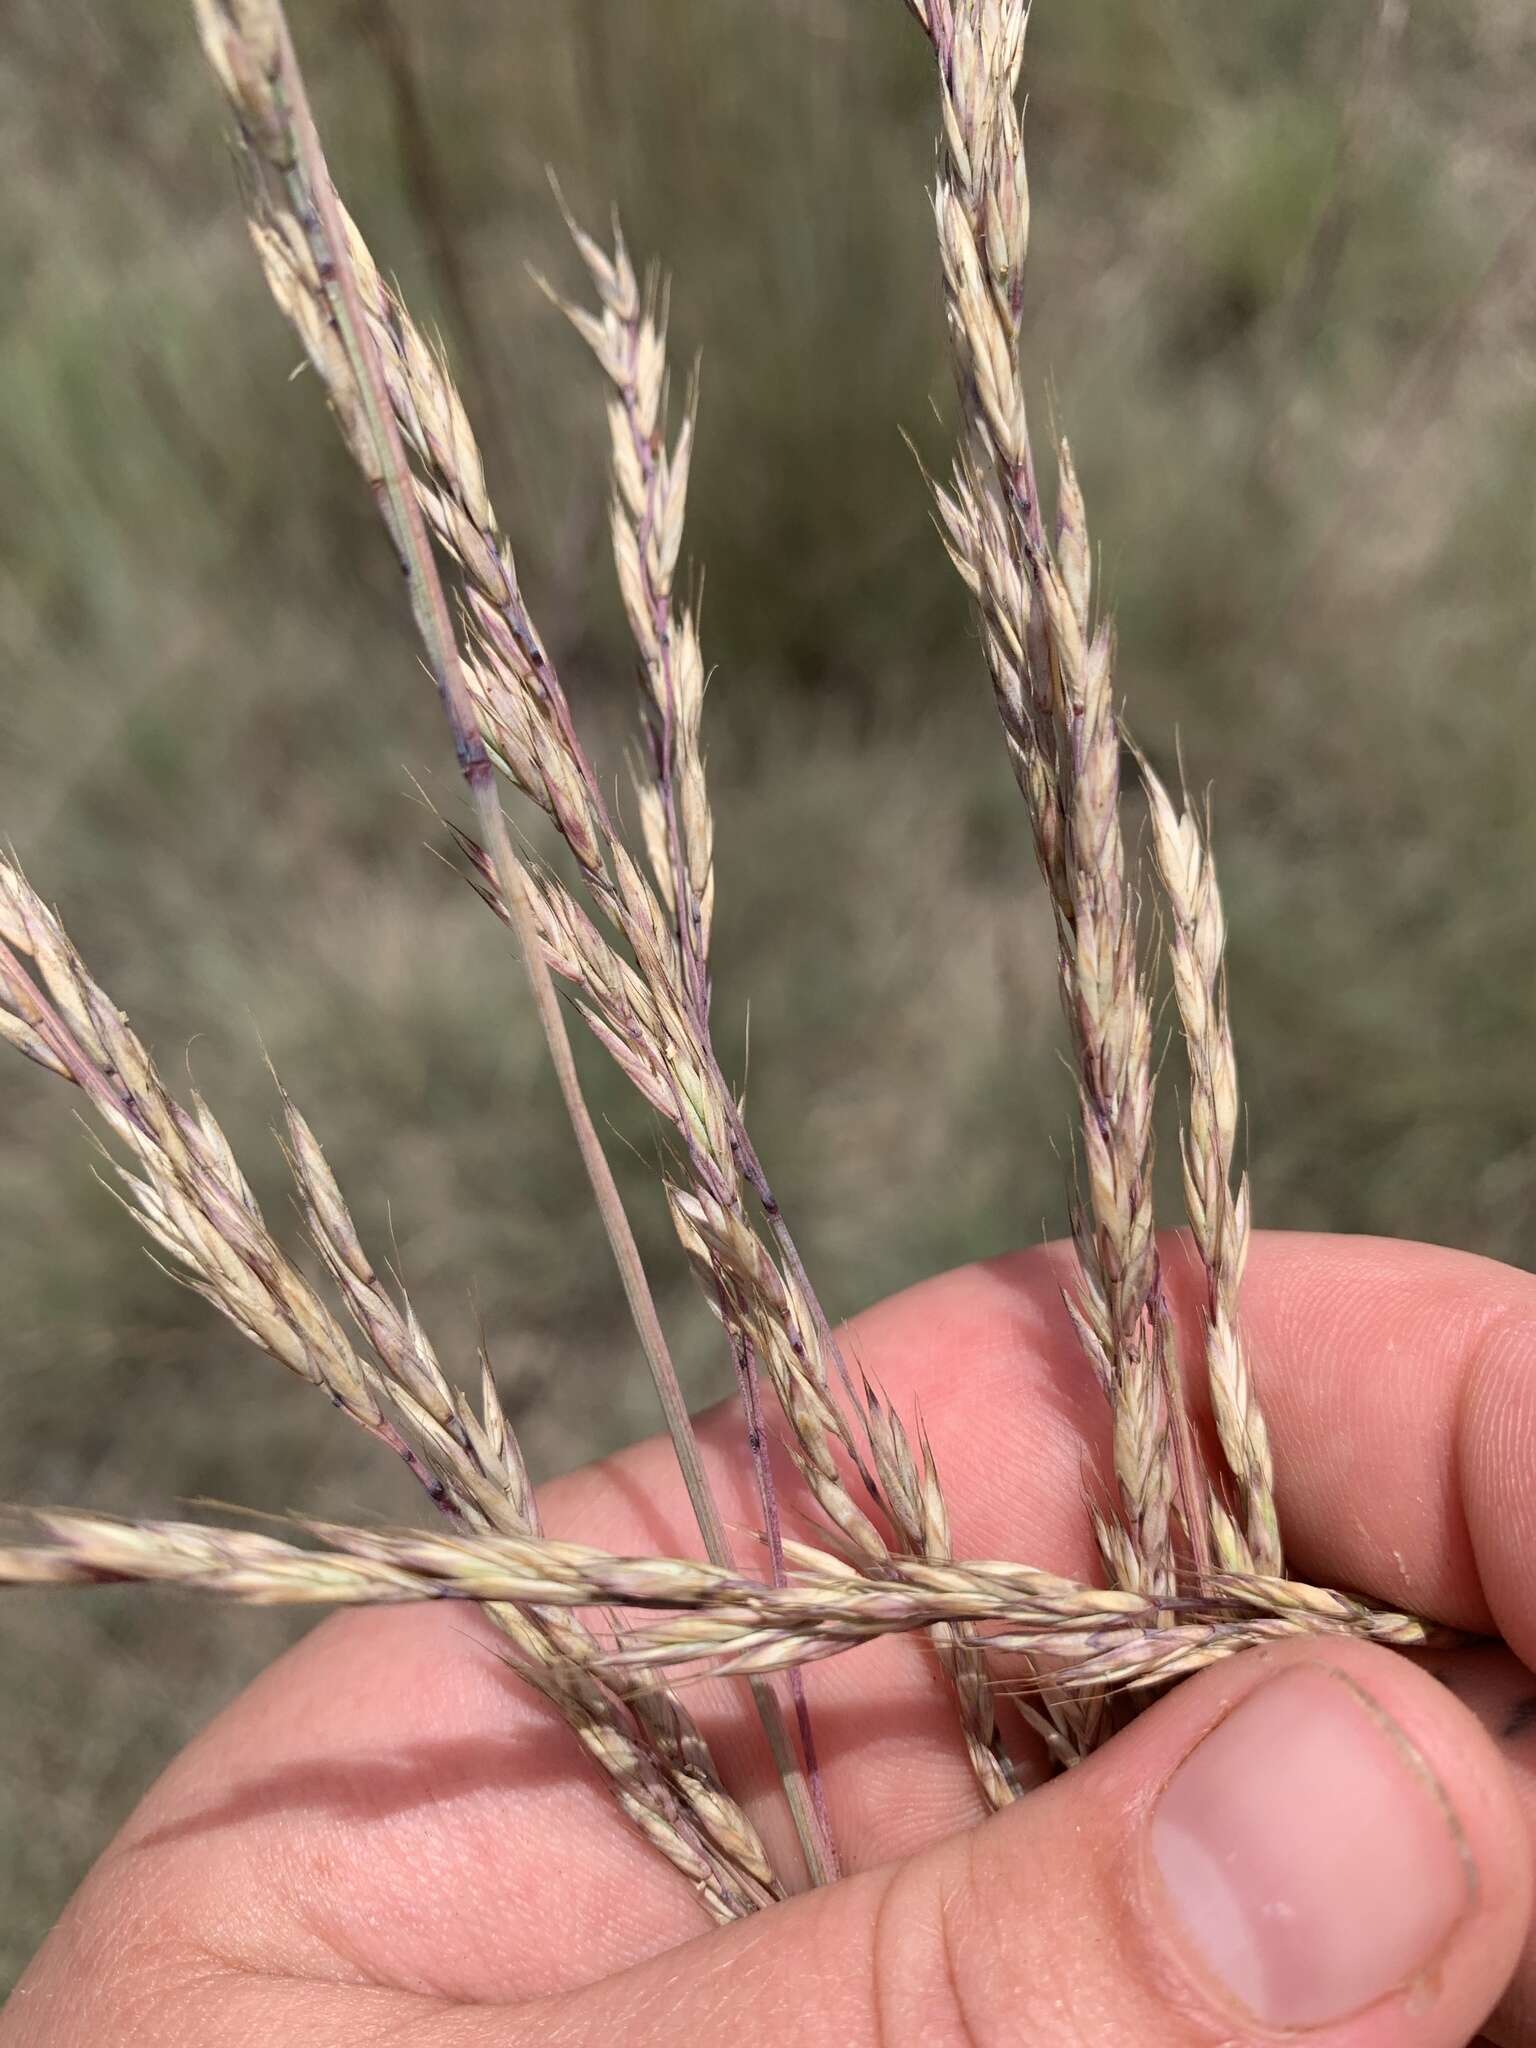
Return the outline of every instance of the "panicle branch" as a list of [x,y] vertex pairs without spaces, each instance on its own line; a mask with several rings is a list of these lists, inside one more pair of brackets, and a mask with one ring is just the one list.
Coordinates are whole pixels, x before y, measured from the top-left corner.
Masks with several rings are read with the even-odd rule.
[[[545,657],[521,601],[509,548],[497,548],[477,445],[450,379],[387,290],[331,182],[279,0],[196,0],[203,41],[239,123],[248,175],[253,235],[276,301],[295,326],[327,390],[345,441],[374,494],[408,580],[416,622],[472,798],[496,894],[518,942],[561,1091],[706,1547],[724,1557],[724,1534],[631,1227],[583,1095],[551,974],[543,953],[529,878],[513,851],[464,663],[424,521],[465,565],[491,639],[501,637],[538,692]],[[813,1875],[822,1875],[829,1861],[773,1703],[761,1695],[765,1726]],[[589,821],[559,808],[571,784],[543,779],[544,795],[581,856],[597,858]],[[544,705],[573,760],[580,758],[557,685]],[[441,479],[424,485],[412,471],[411,456]]]
[[617,219],[611,257],[565,210],[566,222],[598,296],[596,314],[563,298],[541,277],[540,284],[591,349],[610,387],[608,415],[612,456],[611,534],[619,587],[639,658],[648,755],[633,778],[651,870],[673,920],[687,998],[701,1025],[707,1023],[709,1004],[708,950],[713,911],[713,823],[701,743],[705,672],[696,616],[674,600],[697,415],[697,379],[689,390],[680,427],[670,447],[666,441],[669,386],[663,287],[653,274],[642,292]]
[[1148,800],[1153,854],[1170,914],[1169,951],[1189,1071],[1190,1101],[1182,1145],[1186,1212],[1206,1278],[1206,1362],[1212,1409],[1222,1450],[1237,1489],[1240,1523],[1212,1499],[1212,1533],[1221,1568],[1280,1577],[1283,1560],[1268,1433],[1252,1382],[1236,1310],[1249,1239],[1249,1185],[1245,1174],[1232,1185],[1239,1116],[1237,1073],[1225,978],[1225,921],[1209,841],[1191,807],[1177,808],[1148,763],[1141,761],[1141,776]]
[[622,1671],[710,1662],[717,1675],[740,1675],[818,1660],[882,1637],[946,1623],[985,1626],[995,1650],[1058,1659],[1051,1678],[1060,1687],[1153,1685],[1261,1642],[1306,1634],[1345,1634],[1402,1648],[1447,1639],[1414,1617],[1373,1609],[1336,1592],[1291,1581],[1216,1574],[1197,1596],[1177,1598],[1094,1587],[1023,1565],[993,1561],[852,1563],[806,1546],[790,1546],[791,1580],[782,1586],[683,1558],[621,1556],[544,1538],[357,1529],[318,1521],[302,1524],[323,1548],[302,1547],[269,1536],[187,1523],[125,1523],[98,1516],[48,1511],[32,1516],[47,1541],[0,1549],[0,1584],[15,1587],[158,1583],[259,1604],[371,1605],[446,1600],[527,1604],[554,1609],[603,1604],[664,1613],[619,1635],[605,1668]]
[[934,202],[949,328],[966,430],[950,487],[935,493],[945,543],[978,608],[993,687],[1056,923],[1063,997],[1078,1073],[1081,1175],[1075,1225],[1083,1277],[1072,1310],[1087,1353],[1112,1405],[1115,1468],[1127,1541],[1104,1521],[1106,1563],[1117,1583],[1167,1594],[1179,1585],[1179,1525],[1202,1571],[1209,1537],[1205,1489],[1188,1426],[1157,1255],[1152,1204],[1153,1084],[1151,1008],[1138,961],[1138,906],[1120,818],[1120,739],[1113,698],[1113,633],[1092,617],[1090,552],[1083,502],[1066,442],[1061,442],[1055,538],[1044,525],[1019,364],[1030,206],[1018,98],[1029,10],[1026,0],[942,0],[921,10],[940,70],[941,160]]
[[[373,1354],[356,1349],[321,1294],[272,1237],[227,1138],[204,1101],[187,1110],[173,1098],[121,1012],[92,979],[63,928],[11,861],[0,858],[0,1013],[22,1050],[79,1087],[133,1164],[115,1167],[132,1212],[181,1277],[277,1363],[327,1394],[335,1405],[406,1464],[444,1514],[464,1530],[512,1537],[539,1532],[522,1456],[485,1366],[480,1411],[449,1382],[415,1313],[395,1301],[369,1262],[337,1182],[307,1122],[284,1095],[289,1156],[312,1239]],[[617,1801],[725,1918],[754,1908],[778,1890],[751,1824],[723,1787],[692,1719],[663,1688],[634,1689],[598,1672],[598,1645],[574,1618],[493,1604],[487,1612],[507,1641],[518,1669],[541,1689],[612,1779]]]

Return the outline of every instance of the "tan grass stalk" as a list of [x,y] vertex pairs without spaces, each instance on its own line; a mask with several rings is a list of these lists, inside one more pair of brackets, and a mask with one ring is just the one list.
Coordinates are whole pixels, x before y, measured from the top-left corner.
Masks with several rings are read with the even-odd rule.
[[1188,1060],[1191,1099],[1182,1144],[1186,1212],[1206,1278],[1205,1352],[1212,1408],[1221,1447],[1237,1488],[1241,1527],[1213,1496],[1211,1513],[1217,1559],[1223,1569],[1280,1577],[1283,1560],[1268,1433],[1251,1380],[1237,1314],[1238,1297],[1249,1241],[1249,1185],[1245,1174],[1232,1186],[1239,1113],[1237,1074],[1224,971],[1225,921],[1209,840],[1190,806],[1178,809],[1145,759],[1140,770],[1148,799],[1153,853],[1170,913],[1169,943],[1175,993]]
[[414,613],[510,921],[518,937],[562,1094],[618,1266],[633,1319],[680,1442],[679,1455],[691,1490],[707,1496],[677,1383],[627,1217],[580,1089],[563,1019],[538,940],[526,876],[512,849],[479,725],[470,702],[454,633],[353,265],[354,248],[320,149],[279,0],[194,0],[205,47],[238,121],[270,225],[257,224],[258,241],[282,237],[294,277],[309,289],[278,294],[320,369],[348,446],[373,489],[408,579]]
[[1030,811],[1036,849],[1053,908],[1080,1093],[1081,1191],[1076,1228],[1084,1279],[1073,1310],[1088,1353],[1112,1403],[1115,1472],[1131,1542],[1106,1544],[1106,1563],[1120,1582],[1168,1593],[1178,1584],[1177,1521],[1203,1564],[1208,1522],[1158,1264],[1151,1197],[1153,1080],[1150,1007],[1137,959],[1137,904],[1120,821],[1119,737],[1113,698],[1113,634],[1091,616],[1090,542],[1067,446],[1060,448],[1059,512],[1054,544],[1042,521],[1019,359],[1029,204],[1018,96],[1028,15],[1027,0],[929,0],[919,12],[939,62],[942,158],[934,199],[948,322],[967,433],[951,489],[937,498],[948,547],[981,612],[986,651],[1011,757]]
[[[205,48],[239,122],[251,170],[255,234],[278,302],[296,325],[327,388],[350,450],[374,490],[407,576],[415,616],[509,922],[516,934],[556,1074],[706,1547],[724,1558],[724,1534],[628,1218],[583,1096],[557,997],[541,950],[527,876],[514,854],[403,444],[374,319],[385,298],[375,268],[334,193],[279,0],[195,0]],[[813,1878],[823,1881],[836,1865],[772,1697],[758,1697],[765,1729]],[[449,405],[418,425],[445,434],[469,454],[482,497],[483,475],[462,408],[444,378]]]
[[684,988],[701,1025],[707,1023],[709,1004],[708,951],[713,912],[713,820],[704,768],[701,737],[705,671],[696,615],[674,604],[697,414],[697,383],[689,391],[681,426],[670,449],[666,441],[669,388],[663,285],[653,274],[643,293],[617,220],[610,257],[565,209],[567,226],[589,274],[601,308],[596,314],[563,298],[541,277],[540,285],[589,346],[610,385],[609,418],[613,490],[610,522],[618,583],[640,663],[648,758],[634,776],[642,827],[653,876],[675,924]]
[[[695,613],[674,604],[697,414],[696,379],[674,444],[667,448],[669,386],[663,285],[653,271],[643,295],[616,217],[612,258],[578,224],[560,198],[565,220],[599,299],[598,314],[562,299],[544,279],[540,285],[590,347],[610,385],[609,419],[613,486],[610,525],[619,588],[640,661],[647,759],[635,767],[634,785],[651,872],[672,919],[682,996],[704,1046],[709,1046],[710,972],[708,955],[714,902],[713,819],[704,767],[701,733],[706,671]],[[781,1516],[761,1423],[758,1362],[742,1331],[730,1328],[718,1280],[711,1293],[731,1344],[775,1581],[783,1575]],[[813,1724],[799,1672],[789,1678],[810,1789],[830,1844]]]
[[1415,1617],[1375,1610],[1331,1591],[1294,1583],[1215,1575],[1200,1597],[1168,1603],[1154,1594],[1102,1589],[1012,1563],[973,1561],[941,1565],[905,1558],[865,1569],[805,1546],[791,1546],[792,1581],[780,1586],[682,1558],[617,1556],[585,1546],[542,1539],[365,1530],[318,1522],[303,1524],[327,1548],[307,1549],[266,1535],[186,1523],[124,1522],[84,1514],[44,1511],[32,1515],[48,1542],[0,1549],[0,1583],[11,1587],[159,1583],[259,1604],[375,1605],[450,1600],[570,1607],[598,1604],[667,1610],[663,1618],[621,1635],[610,1663],[619,1669],[711,1661],[717,1673],[735,1675],[818,1660],[863,1643],[948,1622],[987,1625],[992,1648],[1064,1660],[1052,1675],[1055,1684],[1137,1686],[1160,1683],[1259,1642],[1309,1634],[1343,1634],[1408,1648],[1444,1638]]
[[[561,1090],[623,1281],[627,1300],[659,1386],[672,1391],[674,1409],[682,1409],[676,1379],[630,1226],[581,1092],[557,998],[540,947],[525,873],[513,852],[485,748],[466,688],[457,643],[352,264],[351,243],[310,116],[305,90],[279,0],[195,0],[205,47],[239,122],[255,170],[296,265],[307,255],[313,289],[283,302],[315,356],[350,449],[377,497],[409,582],[412,606],[510,920],[516,932]],[[691,1484],[703,1488],[696,1459],[684,1467]],[[270,194],[286,193],[287,207]]]

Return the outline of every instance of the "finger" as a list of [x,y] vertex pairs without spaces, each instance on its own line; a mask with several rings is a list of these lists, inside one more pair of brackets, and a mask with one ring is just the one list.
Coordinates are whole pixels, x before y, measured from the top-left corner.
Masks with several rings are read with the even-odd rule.
[[1327,2048],[1463,2048],[1494,2007],[1519,1951],[1530,1907],[1530,1849],[1497,1752],[1465,1709],[1408,1662],[1364,1645],[1292,1645],[1207,1672],[1160,1703],[1093,1760],[974,1833],[811,1897],[567,1999],[424,2035],[423,2048],[532,2048],[535,2042],[663,2044],[705,2032],[748,2048],[796,2038],[812,2045],[918,2039],[934,2048],[1027,2039],[1038,2048],[1239,2048],[1298,2035]]

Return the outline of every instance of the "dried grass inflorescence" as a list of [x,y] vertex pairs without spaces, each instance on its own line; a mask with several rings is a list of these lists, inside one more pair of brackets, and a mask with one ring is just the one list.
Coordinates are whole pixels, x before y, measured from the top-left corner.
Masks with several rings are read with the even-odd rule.
[[656,1623],[629,1629],[602,1662],[609,1673],[709,1661],[731,1675],[808,1663],[882,1636],[951,1623],[987,1623],[995,1650],[1067,1658],[1054,1682],[1070,1686],[1147,1686],[1259,1642],[1311,1630],[1351,1633],[1400,1647],[1423,1648],[1433,1633],[1414,1617],[1371,1609],[1331,1590],[1237,1574],[1214,1576],[1202,1599],[1168,1609],[1153,1596],[1095,1587],[1023,1566],[986,1560],[940,1565],[903,1558],[876,1570],[802,1544],[791,1545],[792,1577],[782,1586],[681,1558],[619,1556],[530,1534],[469,1537],[306,1525],[329,1549],[307,1548],[262,1535],[195,1524],[123,1522],[80,1514],[40,1513],[33,1518],[50,1542],[0,1550],[0,1577],[10,1584],[169,1583],[258,1604],[380,1605],[443,1600],[570,1607],[600,1604],[675,1610]]
[[[338,1185],[309,1126],[284,1097],[289,1156],[311,1239],[367,1346],[355,1346],[322,1294],[273,1240],[224,1134],[201,1100],[189,1112],[171,1096],[126,1020],[90,977],[61,927],[12,863],[0,859],[0,988],[8,1036],[36,1061],[79,1086],[131,1165],[117,1167],[129,1206],[176,1271],[274,1361],[326,1393],[337,1408],[405,1462],[439,1510],[466,1532],[538,1538],[539,1526],[532,1489],[488,1367],[482,1368],[480,1410],[450,1384],[408,1302],[396,1302],[367,1258]],[[599,1643],[574,1616],[496,1603],[488,1609],[514,1663],[558,1709],[612,1782],[619,1803],[725,1918],[759,1903],[774,1884],[754,1829],[723,1787],[692,1719],[665,1687],[629,1685],[602,1675]]]
[[[1259,1642],[1304,1632],[1345,1632],[1409,1648],[1430,1640],[1423,1622],[1285,1578],[1270,1451],[1237,1319],[1251,1205],[1236,1163],[1239,1103],[1223,967],[1225,928],[1207,831],[1142,763],[1190,1090],[1182,1147],[1188,1220],[1205,1279],[1205,1362],[1222,1471],[1205,1470],[1187,1411],[1152,1217],[1154,965],[1144,957],[1141,882],[1124,827],[1112,629],[1094,610],[1087,513],[1065,440],[1056,447],[1056,517],[1046,527],[1025,404],[1020,330],[1029,212],[1019,100],[1029,8],[1024,0],[907,0],[936,60],[942,134],[934,210],[962,428],[952,479],[934,491],[942,535],[977,608],[991,681],[1054,919],[1079,1108],[1074,1321],[1109,1408],[1115,1500],[1090,1502],[1109,1584],[1095,1587],[1016,1563],[956,1560],[941,1477],[926,1439],[844,1361],[715,1049],[709,995],[715,835],[701,735],[706,671],[696,602],[678,601],[698,381],[672,427],[663,286],[637,276],[617,222],[610,250],[568,219],[596,306],[558,301],[595,356],[608,389],[613,557],[639,665],[642,735],[634,772],[644,863],[628,847],[579,738],[571,705],[526,600],[445,355],[422,335],[334,193],[279,0],[194,0],[203,42],[235,120],[256,249],[274,298],[297,332],[405,570],[414,618],[474,807],[473,829],[454,828],[475,888],[516,935],[544,1033],[697,1519],[706,1559],[622,1556],[546,1539],[517,1442],[482,1359],[478,1403],[452,1382],[406,1298],[371,1263],[314,1131],[284,1094],[285,1149],[324,1286],[281,1250],[207,1105],[181,1106],[13,860],[0,860],[0,1037],[83,1091],[114,1145],[128,1204],[176,1270],[253,1341],[406,1463],[440,1513],[435,1530],[394,1533],[307,1523],[308,1545],[225,1528],[48,1513],[0,1556],[0,1584],[160,1583],[256,1603],[478,1602],[515,1668],[551,1702],[607,1777],[620,1808],[724,1920],[756,1911],[788,1890],[666,1673],[696,1666],[749,1679],[813,1882],[837,1873],[800,1667],[887,1634],[929,1631],[985,1801],[1004,1806],[1020,1782],[998,1721],[991,1658],[1008,1656],[1009,1688],[1048,1757],[1069,1766],[1112,1731],[1111,1702]],[[670,1135],[665,1188],[678,1238],[725,1330],[758,1494],[767,1569],[750,1573],[731,1554],[623,1207],[576,1077],[555,980]],[[505,785],[550,819],[573,859],[580,893],[515,852],[501,802]],[[768,1428],[780,1430],[823,1536],[817,1547],[787,1540],[765,1446]],[[622,1627],[582,1617],[591,1608],[642,1613]],[[794,1732],[774,1687],[789,1672]]]
[[1111,1401],[1121,1526],[1104,1530],[1105,1563],[1120,1583],[1168,1593],[1178,1584],[1177,1522],[1200,1557],[1207,1518],[1184,1421],[1172,1330],[1159,1275],[1151,1196],[1153,1084],[1151,1005],[1138,955],[1136,895],[1121,822],[1120,739],[1113,698],[1113,631],[1091,609],[1091,558],[1083,504],[1065,442],[1059,450],[1060,500],[1054,543],[1045,530],[1022,383],[1019,340],[1030,210],[1017,99],[1029,9],[1024,0],[933,1],[926,21],[940,71],[943,153],[934,206],[965,435],[951,486],[936,497],[952,556],[979,606],[994,689],[1057,925],[1064,1001],[1081,1093],[1080,1197],[1076,1221],[1083,1279],[1074,1307],[1085,1348]]

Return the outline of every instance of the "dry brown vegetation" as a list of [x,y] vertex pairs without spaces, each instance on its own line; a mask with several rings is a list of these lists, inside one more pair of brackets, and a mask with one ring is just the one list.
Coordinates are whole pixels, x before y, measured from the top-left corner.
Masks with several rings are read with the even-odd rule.
[[[357,1349],[319,1291],[279,1247],[221,1129],[194,1095],[180,1108],[15,866],[6,866],[0,968],[19,1049],[78,1084],[130,1159],[129,1197],[164,1250],[243,1332],[398,1452],[458,1524],[449,1534],[396,1539],[330,1528],[324,1555],[226,1533],[59,1518],[8,1566],[17,1579],[167,1578],[258,1598],[459,1596],[494,1602],[514,1647],[612,1775],[621,1804],[723,1916],[755,1909],[781,1887],[672,1694],[634,1673],[704,1654],[763,1671],[832,1651],[882,1628],[934,1627],[983,1785],[998,1804],[1011,1794],[976,1625],[1035,1662],[1033,1718],[1064,1760],[1103,1737],[1105,1688],[1170,1675],[1267,1630],[1341,1626],[1413,1641],[1417,1624],[1277,1579],[1281,1557],[1264,1434],[1244,1368],[1236,1303],[1249,1219],[1223,966],[1223,917],[1198,806],[1180,808],[1150,772],[1151,836],[1189,1070],[1182,1193],[1208,1281],[1210,1379],[1225,1474],[1201,1471],[1181,1415],[1153,1241],[1154,933],[1140,909],[1134,818],[1122,812],[1113,639],[1090,595],[1094,550],[1065,451],[1050,524],[1042,507],[1017,356],[1027,224],[1014,102],[1024,23],[1014,6],[929,0],[946,135],[935,208],[964,429],[955,481],[940,488],[941,525],[982,620],[981,638],[1046,884],[1084,1130],[1074,1221],[1082,1258],[1079,1327],[1111,1406],[1119,1503],[1099,1511],[1109,1591],[951,1560],[940,1482],[902,1419],[856,1394],[747,1132],[710,1005],[716,857],[736,814],[733,782],[712,824],[699,735],[703,669],[695,617],[675,596],[694,426],[691,400],[669,440],[660,326],[622,247],[583,243],[598,310],[576,315],[611,385],[612,534],[626,621],[640,654],[647,736],[634,802],[650,873],[629,849],[529,610],[447,371],[330,206],[277,13],[257,0],[206,0],[203,27],[245,130],[260,252],[274,291],[299,330],[410,573],[416,610],[476,803],[456,842],[492,906],[521,919],[526,956],[566,980],[625,1078],[671,1130],[665,1206],[728,1334],[745,1399],[772,1392],[808,1490],[843,1553],[775,1552],[776,1502],[763,1494],[776,1585],[668,1559],[639,1564],[542,1546],[516,1438],[489,1376],[474,1406],[446,1378],[412,1311],[379,1280],[309,1126],[290,1108],[287,1140],[312,1239],[364,1342]],[[1281,374],[1282,350],[1337,290],[1388,68],[1403,64],[1401,23],[1391,7],[1369,13],[1331,164],[1261,341],[1260,425],[1241,452],[1245,491],[1275,497],[1307,431],[1304,394]],[[437,937],[457,1002],[417,954],[360,962],[350,1002],[329,1021],[341,1072],[408,983],[425,1048],[442,1006],[503,1024],[505,948],[490,925],[458,948]],[[1448,377],[1441,358],[1498,305],[1504,243],[1408,357],[1386,418],[1397,433]],[[1366,565],[1345,546],[1352,500],[1398,443],[1347,473],[1293,580],[1305,595]],[[505,1246],[501,1203],[438,1208],[433,1271],[470,1276],[476,1244]],[[995,1072],[1027,1063],[1001,1006],[994,1022],[967,1014],[950,1065],[982,1057],[975,1102],[996,1112]],[[309,793],[296,885],[345,832],[333,764],[276,787]],[[503,840],[490,759],[564,838],[569,869]],[[595,1598],[689,1610],[627,1636],[618,1655],[562,1614]],[[905,921],[871,839],[846,838],[850,916]],[[907,989],[936,962],[923,942],[881,949],[892,1042],[903,1045]],[[761,812],[775,845],[819,792],[784,751]],[[821,1021],[804,968],[768,1001],[804,1047]],[[1343,740],[1316,711],[1291,734],[1303,783]],[[924,841],[912,902],[973,902]],[[182,878],[191,926],[234,900],[227,873]],[[419,513],[434,530],[463,605],[465,666]],[[890,791],[910,786],[909,732],[872,748]],[[375,912],[372,945],[429,944],[428,913],[401,926]],[[790,1767],[811,1867],[834,1860]],[[628,1260],[618,1191],[592,1161],[612,1240]],[[464,279],[440,249],[439,284],[478,334]],[[492,1336],[540,1327],[513,1294],[492,1320]],[[1302,689],[1271,651],[1252,688]],[[1342,914],[1365,980],[1366,904]],[[304,706],[325,695],[296,644]],[[590,1287],[597,1253],[589,1233],[572,1286]],[[1478,25],[1491,52],[1509,28],[1492,8]],[[1044,1040],[1043,976],[1023,1036]],[[640,1231],[649,1263],[664,1266],[655,1220]],[[1501,1185],[1517,1209],[1522,1139]],[[841,52],[854,32],[834,11],[824,32]],[[542,1158],[519,1155],[514,1169],[547,1186]],[[832,1092],[841,1119],[859,1102],[856,1082]],[[880,1139],[879,1112],[859,1118],[861,1145]],[[562,1059],[559,1012],[545,997],[544,1019]],[[816,1103],[815,1068],[787,1099]],[[688,1428],[674,1396],[671,1419],[686,1460]],[[654,1324],[652,1369],[672,1386]],[[629,1303],[649,1315],[631,1262]],[[834,1175],[816,1221],[837,1213]],[[1250,916],[1268,906],[1244,875]],[[997,907],[970,927],[1003,929]]]

